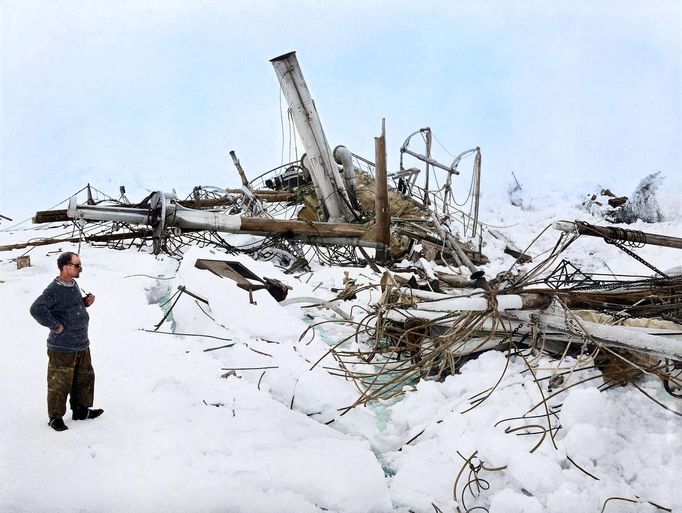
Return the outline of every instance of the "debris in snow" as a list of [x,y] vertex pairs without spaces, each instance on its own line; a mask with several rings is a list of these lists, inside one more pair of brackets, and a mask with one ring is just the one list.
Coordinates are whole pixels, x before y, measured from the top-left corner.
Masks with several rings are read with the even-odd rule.
[[611,220],[621,209],[621,208],[628,200],[627,196],[618,197],[607,188],[601,188],[600,191],[588,195],[582,203],[582,208],[595,217]]
[[534,210],[533,206],[528,203],[524,198],[524,194],[523,189],[521,185],[513,172],[512,171],[512,175],[515,181],[509,185],[507,190],[510,201],[512,205],[520,208],[525,211],[532,211]]
[[656,196],[656,191],[662,182],[663,178],[658,171],[648,176],[641,181],[631,197],[623,196],[617,196],[607,188],[588,195],[582,203],[582,208],[593,216],[615,223],[623,223],[630,224],[640,220],[644,222],[651,223],[663,221],[663,217]]
[[656,191],[663,181],[663,177],[661,176],[659,171],[648,176],[642,180],[629,200],[612,217],[613,222],[630,224],[640,220],[647,223],[652,223],[659,222],[663,220],[658,202],[656,198]]
[[[324,137],[306,138],[310,156],[288,164],[279,176],[269,172],[250,182],[235,154],[231,153],[244,189],[196,187],[185,201],[159,191],[134,206],[126,198],[95,200],[89,185],[87,205],[76,205],[75,196],[67,211],[38,212],[35,219],[77,227],[80,234],[0,247],[4,251],[59,242],[106,243],[109,248],[172,255],[181,260],[178,289],[160,308],[172,302],[154,333],[186,338],[226,340],[233,343],[202,349],[221,361],[220,371],[233,389],[251,384],[253,394],[271,394],[293,416],[325,428],[333,422],[341,432],[365,437],[376,446],[417,446],[420,436],[437,438],[436,429],[445,428],[436,457],[452,456],[459,465],[438,467],[438,478],[447,475],[449,492],[464,510],[504,511],[509,505],[527,511],[552,511],[552,489],[567,469],[593,479],[601,458],[608,458],[599,415],[607,406],[598,391],[626,383],[628,392],[639,391],[669,414],[679,414],[679,408],[662,400],[676,400],[682,387],[682,353],[680,349],[682,277],[665,274],[629,248],[664,242],[661,246],[679,247],[680,238],[570,222],[556,243],[533,253],[544,259],[530,268],[530,258],[500,231],[489,228],[484,233],[502,241],[516,261],[494,279],[484,278],[492,261],[480,253],[484,235],[477,225],[481,149],[466,150],[449,167],[439,163],[430,154],[431,129],[421,129],[410,136],[401,149],[401,166],[384,206],[378,206],[375,163],[345,151],[317,145]],[[602,238],[659,274],[660,278],[607,275],[581,270],[585,261],[571,263],[563,253],[581,234]],[[661,180],[656,173],[643,180],[630,202],[606,189],[590,196],[583,207],[598,217],[655,222],[662,220],[654,194]],[[469,214],[461,211],[452,197],[450,181],[462,156],[475,155]],[[344,270],[343,288],[309,287],[299,271],[339,273],[337,266],[359,267],[370,263],[375,274],[364,283],[356,270]],[[592,417],[581,417],[573,387],[594,379],[599,381]],[[349,486],[336,486],[342,497],[332,505],[339,511],[386,511],[387,499],[373,507],[343,508]],[[512,205],[531,212],[516,175],[508,193]],[[376,411],[394,406],[386,423],[396,431],[380,440]],[[427,164],[423,188],[417,184],[419,168],[402,166],[403,153]],[[448,173],[447,185],[439,189],[429,185],[430,165]],[[390,214],[390,242],[379,239],[378,213]],[[351,478],[357,474],[327,460],[331,446],[318,451],[326,457],[322,465]],[[350,459],[354,465],[369,455],[375,471],[380,471],[365,442]],[[638,415],[626,409],[611,417],[623,424],[642,421]],[[390,251],[392,258],[373,262],[363,247]],[[408,149],[410,137],[422,135],[427,145],[423,154]],[[473,420],[462,415],[486,403],[496,407]],[[235,419],[235,395],[203,404],[217,407],[232,403],[231,416]],[[610,461],[600,466],[623,478],[622,461]],[[159,303],[172,288],[157,286],[148,296]],[[511,434],[525,437],[530,443],[494,443]],[[404,474],[416,452],[405,451],[401,470]],[[555,396],[568,397],[564,418]],[[301,284],[293,298],[285,299],[296,278]],[[408,509],[423,511],[419,499],[410,498]],[[384,483],[379,475],[379,487],[365,491],[365,504]],[[231,255],[241,261],[214,259],[215,253]],[[301,479],[315,476],[327,483],[323,472],[310,472]],[[306,302],[307,315],[289,306]],[[469,231],[479,244],[458,238]],[[500,243],[494,263],[505,260]],[[206,269],[229,280],[219,280],[198,269]],[[399,495],[400,472],[391,492]],[[217,334],[195,333],[194,329],[216,330]],[[171,332],[158,331],[160,325],[170,323]],[[303,345],[301,331],[314,337]],[[199,245],[215,248],[196,255]],[[431,409],[433,414],[424,422],[422,411]],[[266,423],[259,419],[241,432]],[[406,427],[399,430],[401,408]],[[98,233],[83,228],[91,221]],[[350,302],[344,311],[334,303]],[[622,396],[613,394],[616,409]],[[628,485],[639,476],[627,475]],[[290,53],[276,61],[293,59]],[[487,429],[488,438],[476,438]]]

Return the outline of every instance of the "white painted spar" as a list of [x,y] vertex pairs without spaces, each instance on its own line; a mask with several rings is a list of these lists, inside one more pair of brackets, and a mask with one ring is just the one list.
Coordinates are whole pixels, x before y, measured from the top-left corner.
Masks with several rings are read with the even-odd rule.
[[554,330],[566,333],[574,333],[577,337],[581,331],[605,345],[624,348],[665,358],[677,360],[682,360],[682,339],[680,332],[668,331],[667,336],[661,335],[666,330],[653,330],[660,334],[651,334],[639,328],[601,324],[591,322],[576,318],[573,330],[568,328],[566,322],[566,316],[557,308],[553,307],[541,312],[535,311],[516,311],[509,317],[515,320],[530,321],[530,316],[534,314],[541,330]]
[[[451,297],[447,299],[419,303],[408,308],[402,309],[391,309],[386,312],[386,316],[390,319],[399,322],[403,322],[408,318],[414,317],[431,321],[445,317],[446,318],[459,312],[485,312],[489,310],[489,305],[487,299],[480,297]],[[514,310],[523,308],[523,298],[519,295],[502,295],[497,297],[497,311]],[[443,323],[447,324],[449,321],[443,318]]]
[[206,229],[214,231],[235,233],[240,231],[241,227],[241,217],[237,215],[229,215],[219,212],[200,210],[188,209],[177,207],[174,212],[172,225],[185,229],[206,230]]
[[320,121],[314,102],[311,96],[297,60],[295,51],[270,60],[273,66],[279,81],[282,92],[290,108],[296,129],[302,140],[310,167],[311,177],[314,183],[318,199],[326,208],[331,222],[351,221],[354,217],[344,199],[348,200],[344,182],[334,161],[333,155]]
[[85,205],[77,205],[77,200],[76,196],[71,196],[67,212],[67,216],[72,219],[90,220],[97,221],[108,221],[123,222],[138,225],[146,225],[150,224],[148,209],[109,206],[105,207],[101,207]]

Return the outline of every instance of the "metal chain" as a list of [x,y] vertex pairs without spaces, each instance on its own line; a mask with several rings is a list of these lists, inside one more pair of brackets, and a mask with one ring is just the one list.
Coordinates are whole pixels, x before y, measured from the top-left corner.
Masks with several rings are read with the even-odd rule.
[[644,265],[648,267],[655,272],[665,278],[671,278],[669,276],[650,263],[621,244],[612,239],[604,238],[604,241],[608,244],[614,245],[615,246],[630,256]]

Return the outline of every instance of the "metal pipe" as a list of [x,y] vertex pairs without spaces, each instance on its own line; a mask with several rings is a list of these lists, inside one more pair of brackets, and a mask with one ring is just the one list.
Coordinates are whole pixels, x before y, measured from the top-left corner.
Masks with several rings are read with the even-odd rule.
[[70,198],[67,213],[67,218],[72,219],[107,221],[125,222],[138,225],[151,225],[150,212],[148,209],[138,208],[116,207],[100,207],[85,205],[78,206],[76,195]]
[[347,203],[348,199],[343,180],[339,174],[329,145],[324,132],[313,100],[311,96],[297,60],[295,52],[291,52],[275,58],[270,61],[274,68],[280,83],[280,87],[291,110],[295,126],[300,136],[310,163],[311,177],[317,190],[319,189],[318,199],[322,208],[319,217],[325,221],[328,217],[331,222],[350,221],[355,217]]
[[[457,159],[449,167],[442,164],[430,157],[430,146],[431,130],[428,126],[427,128],[423,128],[414,132],[407,137],[400,150],[401,154],[400,163],[400,168],[403,169],[403,154],[406,153],[428,164],[439,168],[454,174],[460,174],[456,169]],[[409,142],[413,136],[420,133],[427,133],[427,155],[422,155],[408,149]],[[428,172],[428,165],[427,170]]]
[[420,160],[451,173],[459,175],[459,171],[443,164],[442,164],[435,160],[419,154],[408,149],[403,149],[402,152],[412,156]]
[[334,160],[343,167],[343,175],[347,191],[353,205],[357,208],[357,182],[353,160],[353,154],[344,145],[337,145],[333,151]]

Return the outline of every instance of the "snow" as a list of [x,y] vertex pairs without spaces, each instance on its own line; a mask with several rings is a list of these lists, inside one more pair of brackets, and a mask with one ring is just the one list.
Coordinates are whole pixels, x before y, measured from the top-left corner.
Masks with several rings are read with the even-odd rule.
[[[30,250],[32,267],[17,270],[14,259],[26,249],[1,254],[0,382],[4,406],[0,415],[0,512],[220,512],[434,512],[434,505],[445,512],[480,505],[493,512],[553,513],[599,511],[610,496],[636,501],[610,500],[605,511],[658,511],[649,501],[676,511],[682,507],[679,477],[682,471],[682,418],[658,406],[632,386],[596,389],[603,382],[594,368],[568,377],[573,387],[548,401],[556,408],[561,429],[541,442],[540,429],[520,429],[522,414],[543,415],[539,389],[521,359],[490,351],[467,363],[459,373],[440,382],[422,381],[398,398],[339,413],[359,396],[354,384],[332,373],[336,363],[326,355],[331,346],[354,332],[353,325],[320,322],[341,319],[333,311],[298,303],[282,306],[263,290],[253,292],[253,300],[233,282],[193,266],[198,257],[239,261],[257,275],[277,279],[292,287],[288,297],[334,298],[333,288],[343,288],[344,271],[360,286],[379,283],[379,275],[365,269],[313,266],[312,274],[287,275],[272,263],[204,248],[191,248],[181,261],[140,251],[63,244]],[[97,296],[91,314],[90,334],[93,363],[97,376],[95,406],[105,408],[102,418],[76,422],[65,417],[69,430],[59,434],[48,428],[45,410],[46,331],[27,314],[30,304],[56,274],[56,254],[68,250],[79,251],[84,267],[79,285]],[[525,186],[515,193],[525,208],[511,206],[506,191],[489,190],[482,197],[480,220],[496,226],[523,249],[556,219],[596,221],[580,208],[581,192],[531,191]],[[600,239],[580,237],[564,255],[580,268],[596,272],[648,274],[652,271]],[[626,228],[682,237],[679,184],[664,182],[656,196],[665,220],[650,225],[639,221]],[[492,260],[485,268],[488,277],[508,269],[514,260],[495,239],[487,238],[483,250]],[[682,265],[679,250],[647,246],[635,251],[664,270]],[[359,292],[356,300],[336,304],[358,321],[365,315],[358,307],[375,305],[381,291],[369,288]],[[670,408],[681,412],[682,404],[666,395],[655,380],[646,380],[639,385]],[[536,257],[552,248],[559,234],[549,228],[529,250]],[[181,286],[208,301],[208,305],[184,293],[157,332],[152,332]],[[35,228],[0,232],[1,245],[35,237]],[[535,372],[548,377],[556,363],[542,357]],[[482,489],[475,485],[465,460],[473,456]],[[473,399],[498,382],[495,391],[474,408]],[[546,418],[539,416],[531,423],[546,427]],[[544,396],[550,395],[547,381],[542,382]],[[421,262],[432,273],[433,263]]]

